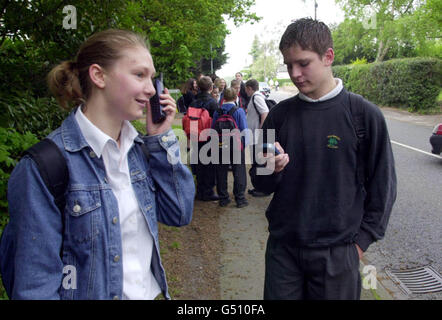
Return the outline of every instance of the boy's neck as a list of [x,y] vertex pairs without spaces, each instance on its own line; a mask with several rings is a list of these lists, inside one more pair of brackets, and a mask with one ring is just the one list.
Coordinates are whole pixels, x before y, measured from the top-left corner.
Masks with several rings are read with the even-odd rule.
[[325,90],[321,93],[314,96],[318,98],[314,98],[311,96],[305,95],[301,93],[299,95],[300,98],[305,101],[310,102],[315,102],[324,101],[332,98],[340,93],[343,87],[342,82],[342,80],[337,78],[333,78],[333,85],[329,85],[329,90]]

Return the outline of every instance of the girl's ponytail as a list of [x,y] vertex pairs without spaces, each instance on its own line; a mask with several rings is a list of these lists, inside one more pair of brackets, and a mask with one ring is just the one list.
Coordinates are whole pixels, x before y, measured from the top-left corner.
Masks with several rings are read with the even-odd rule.
[[82,92],[79,80],[78,71],[76,64],[76,62],[70,61],[65,61],[53,68],[48,75],[47,80],[49,88],[52,93],[56,98],[63,109],[69,110],[71,106],[69,102],[73,102],[76,104],[84,102],[84,98]]
[[54,95],[61,106],[65,109],[70,109],[70,102],[77,104],[83,103],[90,98],[92,92],[93,86],[89,76],[89,67],[93,64],[97,64],[105,69],[110,69],[115,62],[123,56],[123,50],[130,47],[141,46],[148,49],[148,42],[146,38],[131,31],[114,29],[104,30],[89,37],[81,46],[76,56],[75,61],[66,61],[53,68],[48,75],[48,85],[50,90]]

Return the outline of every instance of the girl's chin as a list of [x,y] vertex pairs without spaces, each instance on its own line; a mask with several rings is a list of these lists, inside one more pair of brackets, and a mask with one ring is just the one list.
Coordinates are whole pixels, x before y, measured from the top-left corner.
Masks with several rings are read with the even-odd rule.
[[131,121],[138,120],[144,117],[145,116],[142,109],[141,111],[140,111],[136,112],[134,112],[132,113],[127,115],[126,120]]

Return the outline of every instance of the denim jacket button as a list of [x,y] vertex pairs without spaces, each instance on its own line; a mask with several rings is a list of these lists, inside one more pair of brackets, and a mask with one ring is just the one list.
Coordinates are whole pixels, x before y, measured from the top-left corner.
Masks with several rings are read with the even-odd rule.
[[113,298],[113,300],[119,300],[120,299],[118,295],[115,295]]
[[112,220],[112,223],[115,224],[118,222],[118,218],[116,217],[115,216]]
[[81,211],[81,206],[77,204],[77,205],[74,206],[73,209],[74,212],[77,213]]
[[114,262],[118,262],[120,260],[120,256],[118,255],[117,254],[114,258]]
[[91,158],[95,158],[96,156],[95,152],[94,151],[90,151],[90,153],[89,154]]

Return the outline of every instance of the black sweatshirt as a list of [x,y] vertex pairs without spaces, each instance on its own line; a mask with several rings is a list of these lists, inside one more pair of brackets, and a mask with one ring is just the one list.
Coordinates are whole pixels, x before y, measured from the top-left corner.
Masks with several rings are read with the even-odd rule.
[[219,106],[215,99],[212,97],[210,93],[206,92],[201,92],[196,95],[195,98],[191,104],[192,107],[199,108],[205,108],[209,113],[210,117],[214,118],[213,117],[214,113],[218,108],[219,110]]
[[366,172],[364,187],[357,180],[357,140],[349,107],[349,93],[344,89],[332,99],[320,102],[306,102],[296,96],[281,102],[271,110],[263,125],[265,141],[266,130],[275,128],[276,138],[289,156],[290,161],[282,172],[269,175],[257,175],[256,165],[250,171],[253,185],[258,190],[266,192],[275,192],[272,200],[266,212],[270,234],[274,237],[288,242],[295,246],[316,247],[325,247],[347,243],[356,243],[365,251],[372,242],[383,238],[396,196],[396,178],[393,156],[389,137],[384,117],[378,107],[364,99],[365,123],[368,153],[365,160]]

